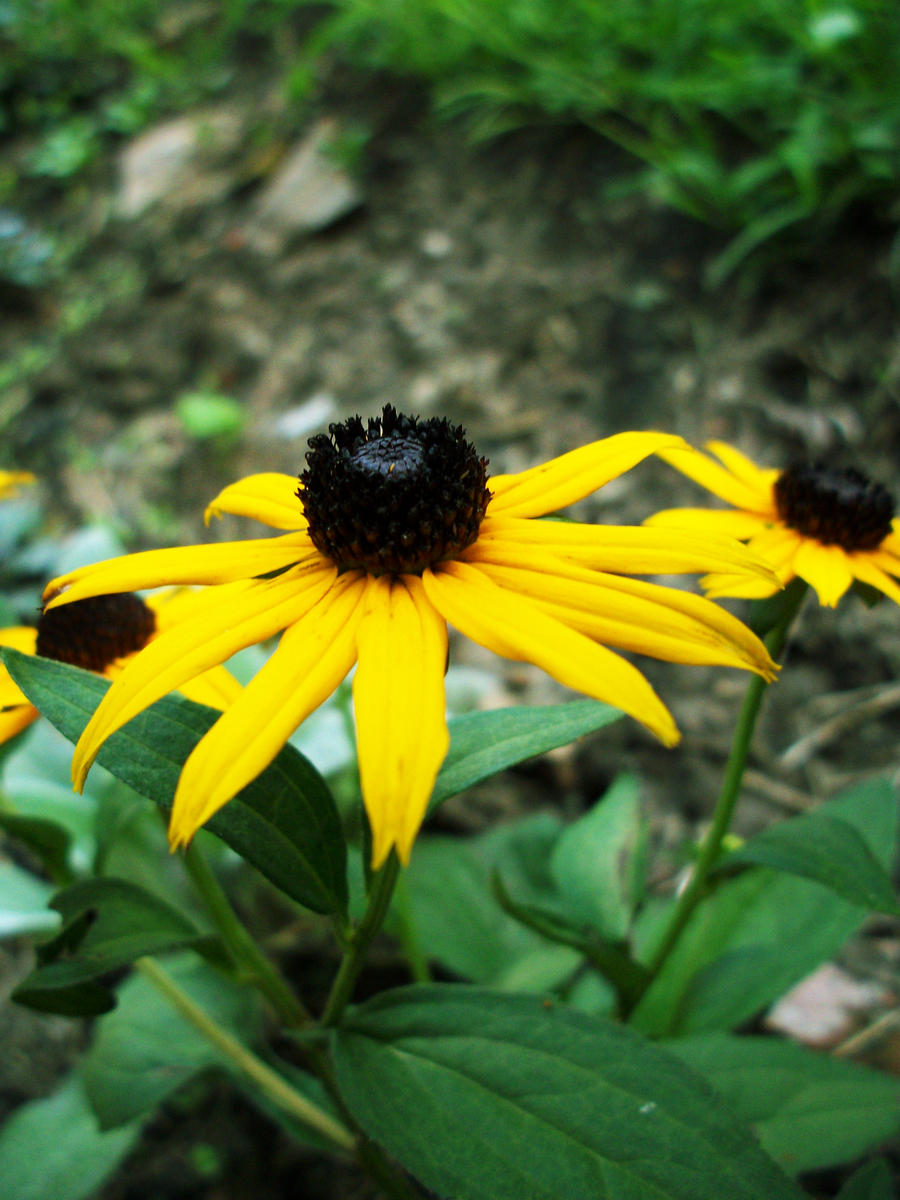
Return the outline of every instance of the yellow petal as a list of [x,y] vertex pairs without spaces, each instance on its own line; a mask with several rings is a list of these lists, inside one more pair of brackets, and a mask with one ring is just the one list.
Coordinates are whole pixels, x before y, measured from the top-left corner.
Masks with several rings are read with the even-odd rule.
[[592,638],[628,650],[675,662],[724,665],[750,669],[772,680],[775,666],[761,641],[741,621],[708,600],[693,594],[633,579],[591,571],[547,557],[524,568],[479,564],[485,575],[507,591],[528,597],[562,622]]
[[[37,630],[29,626],[0,628],[0,647],[8,647],[27,654],[35,654]],[[31,704],[28,699],[13,680],[4,664],[0,661],[0,709]]]
[[79,739],[73,756],[72,773],[76,790],[80,790],[93,759],[106,739],[153,702],[230,657],[240,649],[269,638],[303,616],[331,587],[336,574],[334,568],[302,572],[295,568],[275,579],[240,588],[224,589],[221,605],[213,589],[207,594],[209,609],[155,637],[129,661],[107,692]]
[[780,473],[778,469],[761,468],[740,451],[726,443],[719,441],[710,441],[705,444],[705,448],[717,456],[723,464],[734,476],[760,495],[771,497],[772,488]]
[[323,560],[303,531],[281,537],[147,551],[110,560],[76,569],[51,581],[45,589],[44,597],[50,607],[91,596],[181,584],[215,585],[266,574],[308,560]]
[[854,560],[865,558],[881,570],[890,575],[900,576],[900,552],[895,552],[887,548],[884,541],[879,548],[853,555]]
[[641,526],[589,525],[569,522],[495,518],[483,522],[477,541],[463,553],[466,561],[479,562],[489,561],[528,565],[533,554],[544,552],[599,570],[632,574],[644,574],[709,571],[745,571],[749,574],[760,575],[772,582],[772,570],[734,539],[669,530],[657,530]]
[[879,590],[891,600],[900,603],[900,586],[873,560],[874,556],[870,554],[858,553],[850,556],[850,564],[853,575],[858,580]]
[[185,764],[176,789],[168,835],[173,848],[188,843],[196,831],[270,763],[300,723],[333,692],[352,666],[356,655],[356,633],[366,589],[366,577],[359,572],[349,572],[339,577],[325,598],[287,628],[276,651],[194,749]]
[[26,728],[39,717],[39,711],[29,704],[25,704],[0,711],[0,745],[8,741]]
[[557,511],[588,495],[631,468],[653,453],[668,447],[684,445],[683,440],[676,436],[653,432],[626,432],[592,443],[520,473],[489,477],[488,487],[492,494],[488,511],[492,516],[501,514],[522,517],[534,517]]
[[221,710],[225,709],[238,698],[242,691],[242,686],[224,666],[217,666],[182,684],[178,691],[188,699],[207,706]]
[[815,589],[823,606],[834,607],[852,584],[853,576],[847,554],[841,547],[834,545],[823,545],[810,539],[804,539],[794,558],[794,568],[797,574]]
[[773,585],[768,584],[763,580],[755,580],[729,572],[708,574],[700,582],[708,597],[766,598],[776,593],[780,586],[786,586],[797,574],[794,565],[797,553],[804,541],[802,535],[780,523],[769,525],[749,540],[748,547],[756,556],[769,564],[780,582]]
[[664,449],[658,452],[659,456],[673,467],[722,499],[740,509],[774,518],[777,516],[770,488],[766,490],[750,485],[744,480],[713,461],[706,455],[690,447],[671,449]]
[[31,473],[23,471],[10,471],[0,470],[0,499],[5,499],[15,494],[21,486],[33,483],[36,477]]
[[420,579],[412,575],[393,579],[387,576],[371,581],[357,637],[359,661],[353,684],[360,774],[363,796],[373,835],[372,867],[379,868],[395,845],[400,859],[406,865],[449,743],[445,712],[444,681],[447,650],[446,622],[429,602]]
[[728,536],[742,540],[750,538],[771,526],[771,518],[754,513],[735,510],[684,507],[662,510],[645,519],[644,526],[677,529],[691,532],[699,536],[710,534],[717,536]]
[[617,655],[557,621],[511,591],[493,584],[480,569],[462,562],[449,562],[438,568],[426,570],[422,578],[425,591],[435,608],[464,635],[506,658],[534,663],[564,685],[613,705],[645,724],[667,745],[674,745],[680,737],[671,715],[639,671]]
[[224,488],[207,507],[204,514],[205,524],[209,524],[212,517],[220,517],[225,513],[249,517],[275,528],[299,530],[307,527],[300,500],[297,495],[298,478],[286,474],[270,472],[251,475]]

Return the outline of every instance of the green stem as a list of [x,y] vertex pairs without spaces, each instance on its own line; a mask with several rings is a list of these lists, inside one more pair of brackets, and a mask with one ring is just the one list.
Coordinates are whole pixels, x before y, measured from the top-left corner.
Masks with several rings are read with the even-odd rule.
[[387,861],[374,876],[365,913],[351,937],[329,995],[320,1023],[327,1028],[337,1024],[350,1000],[355,983],[363,966],[369,946],[380,929],[386,915],[399,874],[400,863],[393,851]]
[[195,840],[184,853],[184,861],[187,872],[204,902],[208,913],[237,966],[244,972],[248,980],[263,994],[281,1021],[290,1028],[304,1027],[312,1024],[312,1017],[284,980],[272,962],[260,949],[255,940],[237,916],[228,898]]
[[173,1007],[243,1075],[254,1083],[277,1106],[326,1138],[343,1151],[354,1153],[358,1151],[357,1139],[344,1126],[289,1085],[283,1078],[224,1029],[194,1002],[156,960],[145,956],[136,962],[137,969],[169,1000]]
[[[701,844],[690,879],[679,897],[668,925],[648,965],[652,977],[656,976],[679,938],[694,910],[704,895],[709,875],[720,855],[723,842],[729,830],[739,794],[756,723],[767,684],[761,676],[753,675],[750,680],[737,722],[719,796],[713,814],[711,826]],[[790,627],[807,592],[807,584],[796,579],[778,598],[778,611],[763,640],[773,660],[778,661],[784,648]]]

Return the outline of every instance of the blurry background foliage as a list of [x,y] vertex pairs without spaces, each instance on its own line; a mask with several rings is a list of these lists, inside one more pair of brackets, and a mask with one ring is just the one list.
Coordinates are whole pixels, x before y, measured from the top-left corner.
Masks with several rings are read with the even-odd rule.
[[[339,56],[364,69],[385,70],[427,83],[439,114],[463,117],[476,139],[545,122],[582,123],[629,152],[637,167],[626,183],[732,235],[709,277],[716,284],[763,243],[783,250],[814,246],[855,203],[896,196],[900,159],[900,8],[884,0],[644,0],[639,4],[605,4],[592,0],[274,0],[162,5],[144,0],[121,6],[112,0],[6,0],[0,4],[0,129],[33,131],[33,143],[25,159],[0,177],[0,204],[8,197],[16,172],[57,180],[73,177],[95,159],[106,138],[133,133],[154,118],[227,87],[235,54],[266,45],[282,63],[285,85],[299,101],[308,99],[320,74]],[[296,43],[283,37],[289,24],[300,34]]]

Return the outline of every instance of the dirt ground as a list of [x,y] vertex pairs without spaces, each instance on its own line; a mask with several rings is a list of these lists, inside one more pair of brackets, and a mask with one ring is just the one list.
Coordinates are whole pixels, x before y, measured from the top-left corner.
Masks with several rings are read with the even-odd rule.
[[[87,195],[53,201],[83,242],[71,280],[36,297],[6,296],[0,360],[25,344],[53,344],[47,364],[15,381],[5,401],[5,461],[34,470],[62,524],[100,517],[130,532],[134,546],[231,537],[245,526],[229,520],[203,530],[202,506],[225,482],[255,470],[299,471],[308,436],[347,414],[374,414],[388,401],[405,411],[448,416],[463,424],[494,470],[516,470],[598,437],[635,427],[673,430],[695,442],[722,437],[771,466],[805,452],[854,464],[895,487],[900,436],[900,353],[891,270],[892,229],[857,216],[813,257],[766,268],[711,295],[702,286],[703,269],[723,238],[635,194],[610,199],[607,186],[624,172],[623,159],[582,131],[565,129],[515,135],[480,149],[428,119],[420,94],[392,83],[332,87],[309,122],[327,117],[339,133],[367,128],[356,168],[362,203],[319,232],[285,238],[273,251],[255,245],[251,235],[260,192],[302,128],[283,127],[277,99],[256,82],[227,101],[227,116],[239,133],[216,167],[219,190],[179,186],[137,218],[115,215],[120,181],[112,158],[97,172]],[[766,703],[742,814],[745,831],[834,793],[851,778],[898,769],[900,629],[893,604],[867,608],[852,598],[836,612],[808,608],[791,651],[792,669]],[[744,683],[736,674],[642,663],[685,731],[680,750],[662,752],[630,721],[448,814],[445,827],[465,829],[547,799],[547,777],[560,776],[589,804],[623,764],[641,771],[663,850],[696,831],[711,802]],[[154,1149],[178,1123],[166,1114],[154,1124],[135,1163],[103,1193],[107,1200],[162,1194],[170,1199],[366,1195],[347,1176],[310,1162],[261,1129],[262,1121],[222,1092],[195,1116],[190,1135],[201,1140],[226,1117],[242,1132],[226,1147],[235,1169],[214,1185],[186,1181]],[[698,500],[698,493],[662,465],[647,463],[579,507],[580,516],[620,523],[637,522],[659,507]],[[240,399],[249,419],[236,445],[197,443],[175,413],[178,396],[206,388]],[[459,645],[455,660],[496,667],[500,695],[547,702],[560,694],[537,673]],[[281,131],[272,152],[254,159],[244,136],[263,109]],[[72,333],[58,332],[60,308],[79,292],[96,300],[96,315]],[[837,718],[828,737],[784,766],[784,753],[826,718]],[[263,1185],[246,1164],[266,1137],[272,1171]]]

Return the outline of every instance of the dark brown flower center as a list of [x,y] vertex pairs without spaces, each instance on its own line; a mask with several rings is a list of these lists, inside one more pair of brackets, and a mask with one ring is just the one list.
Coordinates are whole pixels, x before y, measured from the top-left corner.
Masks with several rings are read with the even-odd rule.
[[43,611],[38,622],[36,652],[40,656],[101,673],[117,659],[142,649],[155,631],[155,614],[138,596],[129,593],[96,596]]
[[433,563],[455,556],[475,541],[491,495],[486,486],[487,460],[479,456],[461,428],[437,417],[424,420],[399,414],[388,404],[380,417],[363,422],[359,416],[329,427],[329,434],[311,438],[297,494],[302,503],[312,541],[319,550],[342,569],[359,568],[375,573],[419,573]]
[[838,545],[849,551],[871,550],[878,546],[891,530],[895,506],[891,494],[881,485],[870,481],[865,475],[853,469],[834,469],[818,463],[791,466],[780,475],[773,488],[779,517],[791,528],[826,545]]

